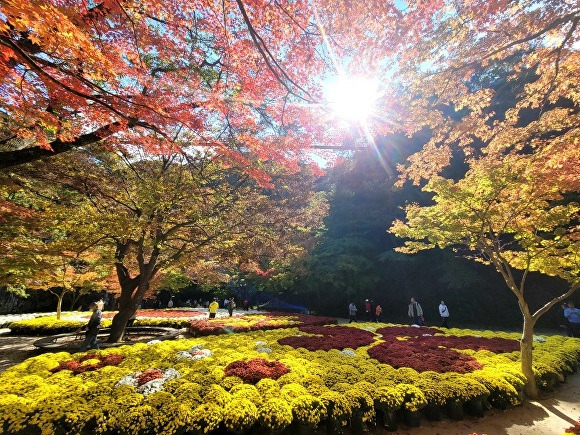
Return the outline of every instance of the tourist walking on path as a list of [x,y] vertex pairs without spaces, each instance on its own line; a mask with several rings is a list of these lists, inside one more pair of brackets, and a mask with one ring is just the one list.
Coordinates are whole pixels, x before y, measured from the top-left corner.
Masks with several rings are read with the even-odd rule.
[[568,336],[580,338],[580,309],[575,307],[573,302],[569,300],[568,307],[564,311],[564,316],[568,321],[569,323]]
[[349,306],[349,323],[356,322],[357,308],[354,302],[351,302]]
[[101,323],[102,313],[97,302],[92,302],[89,307],[89,310],[93,312],[87,324],[77,330],[77,334],[86,329],[86,335],[84,341],[80,347],[80,351],[85,351],[88,349],[99,349],[97,337],[100,327]]
[[415,324],[421,326],[423,323],[423,311],[419,303],[414,300],[416,299],[412,298],[411,299],[411,303],[409,304],[408,311],[408,316],[409,316],[411,320],[411,324]]
[[446,306],[444,301],[441,301],[440,305],[439,306],[439,313],[441,317],[442,321],[442,327],[444,327],[448,328],[448,324],[449,312],[447,306]]
[[209,318],[215,318],[216,316],[217,311],[219,307],[219,305],[216,299],[214,298],[212,302],[210,303],[208,308],[209,310]]

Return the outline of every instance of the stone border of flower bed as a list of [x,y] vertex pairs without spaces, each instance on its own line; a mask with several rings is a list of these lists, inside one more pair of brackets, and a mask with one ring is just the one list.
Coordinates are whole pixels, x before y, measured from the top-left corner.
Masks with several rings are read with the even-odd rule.
[[[62,343],[56,342],[60,339],[67,337],[75,337],[80,334],[72,333],[64,333],[45,337],[35,341],[34,346],[47,351],[77,350],[78,342],[73,346],[70,342]],[[182,331],[178,329],[165,327],[154,327],[138,326],[136,327],[126,327],[125,334],[138,333],[146,333],[149,335],[158,333],[159,335],[153,339],[161,341],[175,339]],[[116,343],[99,342],[99,346],[103,348],[115,347],[135,343],[152,341],[150,337],[145,340],[124,341]],[[111,328],[102,328],[97,336],[103,338],[109,334]]]

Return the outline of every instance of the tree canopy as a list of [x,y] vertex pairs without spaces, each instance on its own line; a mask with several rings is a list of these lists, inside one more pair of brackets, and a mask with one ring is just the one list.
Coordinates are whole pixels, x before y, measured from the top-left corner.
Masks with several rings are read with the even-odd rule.
[[[402,170],[401,184],[408,178],[433,195],[434,205],[409,204],[406,208],[406,221],[396,221],[391,229],[396,235],[409,238],[402,250],[409,253],[434,247],[463,247],[465,256],[494,265],[517,299],[524,321],[522,340],[522,369],[528,380],[527,393],[536,395],[531,356],[533,325],[550,307],[574,293],[580,285],[580,238],[578,193],[580,189],[578,141],[580,133],[578,118],[580,99],[575,85],[578,81],[577,25],[580,11],[570,2],[547,2],[541,6],[524,2],[498,2],[477,5],[481,9],[477,13],[469,6],[453,7],[434,21],[430,36],[417,45],[420,82],[410,79],[408,105],[412,109],[407,124],[429,128],[433,135],[421,151],[412,156]],[[536,312],[530,311],[525,290],[526,276],[533,271],[562,278],[570,283],[558,296],[546,301]],[[444,173],[456,159],[465,163],[465,170],[450,176]],[[520,278],[513,270],[524,271]]]
[[[172,274],[181,274],[196,282],[227,280],[227,270],[244,267],[254,270],[269,266],[269,260],[286,261],[300,254],[310,244],[325,209],[323,197],[313,194],[311,186],[313,176],[307,169],[291,176],[280,168],[269,168],[277,189],[261,189],[253,178],[236,168],[226,168],[203,154],[189,155],[173,154],[169,156],[143,155],[139,158],[120,155],[114,152],[70,152],[65,158],[55,157],[50,163],[23,166],[10,175],[15,188],[7,189],[15,202],[25,204],[25,199],[41,197],[43,207],[34,214],[29,225],[61,234],[68,242],[69,250],[79,254],[98,249],[102,260],[115,270],[122,312],[130,315],[157,282]],[[17,245],[12,243],[7,255],[16,256],[17,251],[28,251],[29,244]],[[37,268],[32,275],[39,277]]]

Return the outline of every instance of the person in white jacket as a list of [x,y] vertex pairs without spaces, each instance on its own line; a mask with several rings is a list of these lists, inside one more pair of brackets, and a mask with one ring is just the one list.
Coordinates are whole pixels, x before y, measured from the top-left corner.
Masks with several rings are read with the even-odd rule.
[[439,306],[439,311],[442,321],[442,327],[444,327],[448,328],[448,323],[447,323],[449,316],[449,311],[444,301],[441,301],[440,305]]

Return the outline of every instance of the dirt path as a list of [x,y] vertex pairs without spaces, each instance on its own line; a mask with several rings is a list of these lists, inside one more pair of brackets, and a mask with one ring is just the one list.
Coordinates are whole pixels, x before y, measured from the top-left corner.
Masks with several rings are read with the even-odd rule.
[[7,329],[0,329],[0,372],[33,356],[38,355],[41,353],[32,343],[41,337],[31,337],[13,336],[7,335],[8,331]]
[[[372,431],[373,434],[388,435],[470,435],[476,433],[480,435],[562,435],[567,428],[574,425],[580,418],[580,373],[575,373],[551,393],[544,393],[539,400],[527,400],[520,406],[506,411],[494,410],[487,411],[483,418],[467,417],[461,421],[445,420],[438,422],[433,422],[423,419],[421,428],[407,428],[401,425],[400,430],[394,432],[378,429]],[[39,337],[18,337],[7,335],[5,330],[0,330],[0,372],[33,356],[37,355],[41,352],[34,347],[33,343]]]
[[467,417],[459,421],[445,420],[438,422],[432,422],[422,419],[422,426],[418,428],[408,428],[394,432],[378,431],[372,432],[383,435],[389,434],[400,435],[406,434],[413,435],[470,435],[474,433],[492,435],[562,435],[566,429],[574,425],[580,418],[580,372],[571,376],[551,393],[543,393],[539,400],[527,400],[520,406],[504,411],[493,409],[486,412],[484,418]]

